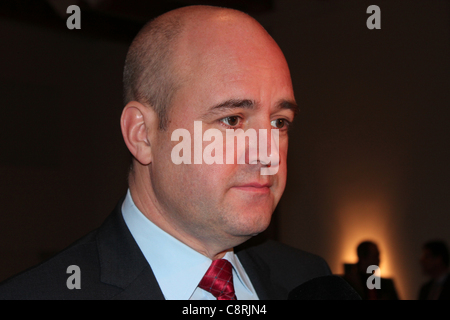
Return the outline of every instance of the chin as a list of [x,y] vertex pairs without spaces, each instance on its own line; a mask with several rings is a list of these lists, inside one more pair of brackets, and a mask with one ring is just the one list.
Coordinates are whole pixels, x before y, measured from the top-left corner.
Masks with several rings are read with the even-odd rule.
[[244,218],[242,216],[235,221],[238,222],[234,224],[233,229],[234,229],[233,233],[238,236],[248,237],[252,237],[257,235],[261,233],[267,229],[269,225],[271,220],[272,212],[267,213],[256,215],[251,215]]

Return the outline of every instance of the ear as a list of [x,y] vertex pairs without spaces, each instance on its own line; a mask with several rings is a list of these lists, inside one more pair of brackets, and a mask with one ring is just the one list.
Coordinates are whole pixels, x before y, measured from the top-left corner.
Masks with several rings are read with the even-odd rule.
[[124,107],[121,118],[121,129],[124,140],[129,150],[137,161],[138,161],[143,165],[149,165],[152,161],[151,143],[154,131],[158,130],[158,119],[156,114],[151,107],[147,106],[135,101],[131,101]]

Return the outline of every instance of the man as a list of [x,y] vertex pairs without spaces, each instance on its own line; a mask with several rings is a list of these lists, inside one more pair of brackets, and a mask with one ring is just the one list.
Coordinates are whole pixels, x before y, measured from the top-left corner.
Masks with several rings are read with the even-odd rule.
[[450,288],[449,265],[449,252],[446,244],[442,241],[430,241],[425,243],[420,261],[423,273],[431,278],[431,280],[422,286],[419,293],[419,300],[450,300]]
[[380,266],[380,253],[377,244],[372,241],[363,241],[358,246],[356,251],[357,251],[358,262],[350,267],[346,272],[344,279],[356,290],[363,300],[398,300],[398,297],[393,280],[379,277],[380,284],[379,288],[368,289],[367,281],[372,275],[372,273],[367,273],[368,266]]
[[[205,6],[192,6],[166,13],[145,26],[133,41],[127,56],[124,73],[125,105],[121,119],[121,127],[125,142],[134,158],[129,176],[129,190],[125,198],[101,227],[45,263],[3,284],[0,290],[0,298],[63,299],[286,299],[289,291],[309,279],[330,273],[328,266],[321,258],[273,242],[243,250],[236,247],[266,229],[286,184],[286,160],[288,144],[287,127],[293,121],[297,109],[287,64],[281,51],[274,41],[254,19],[239,11]],[[266,148],[277,156],[278,162],[262,161],[261,157],[252,160],[245,154],[245,164],[238,163],[239,148],[233,148],[232,162],[207,164],[197,157],[193,162],[175,163],[173,149],[179,142],[172,134],[181,128],[195,140],[191,150],[195,157],[199,143],[204,151],[211,142],[203,142],[202,134],[212,129],[226,137],[227,129],[257,130],[259,136],[267,131]],[[80,268],[79,288],[70,289],[67,270],[71,264]],[[216,277],[222,278],[225,273],[227,277],[218,293],[214,291]],[[261,169],[276,166],[272,174],[262,176]],[[222,150],[224,160],[231,151],[223,146],[223,150],[214,149],[217,154]],[[199,135],[194,129],[200,121],[202,130]],[[251,148],[250,142],[245,144],[245,153]]]

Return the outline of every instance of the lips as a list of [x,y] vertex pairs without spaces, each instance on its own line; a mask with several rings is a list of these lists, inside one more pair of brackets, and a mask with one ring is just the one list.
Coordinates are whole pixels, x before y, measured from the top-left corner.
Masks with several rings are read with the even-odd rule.
[[234,188],[240,190],[240,191],[251,192],[266,193],[270,192],[270,186],[271,188],[272,184],[268,183],[250,182],[252,183],[247,183],[235,186]]
[[270,188],[271,186],[272,185],[268,183],[262,184],[257,182],[253,182],[251,183],[245,184],[237,186],[238,187],[261,188]]

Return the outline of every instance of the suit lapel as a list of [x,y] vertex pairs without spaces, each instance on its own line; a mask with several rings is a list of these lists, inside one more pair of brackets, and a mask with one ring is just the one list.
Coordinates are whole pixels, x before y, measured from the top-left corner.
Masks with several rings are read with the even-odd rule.
[[245,249],[236,252],[240,261],[244,267],[246,272],[250,279],[254,288],[256,291],[260,300],[275,300],[286,299],[288,292],[281,287],[274,284],[271,279],[270,270],[266,263],[253,252],[250,250],[245,250]]
[[97,237],[97,243],[101,270],[100,281],[124,289],[121,293],[114,297],[118,299],[165,299],[161,291],[154,275],[149,265],[128,229],[123,219],[121,211],[121,205],[123,201],[120,201],[114,211],[99,229]]

